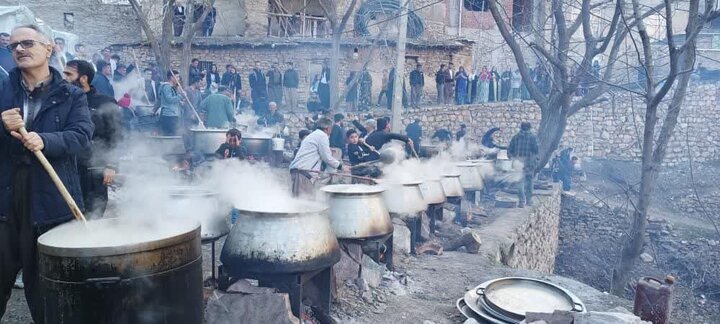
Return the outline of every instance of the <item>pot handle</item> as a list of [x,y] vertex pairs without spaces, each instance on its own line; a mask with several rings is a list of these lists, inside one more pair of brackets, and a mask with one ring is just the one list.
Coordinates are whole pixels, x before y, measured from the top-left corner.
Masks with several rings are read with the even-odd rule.
[[585,309],[583,305],[579,303],[575,302],[573,304],[573,309],[571,310],[578,312],[585,312]]
[[485,287],[478,287],[476,290],[476,294],[480,296],[483,296],[484,295]]
[[100,278],[90,278],[85,280],[85,285],[92,286],[97,289],[108,289],[113,288],[120,284],[123,281],[121,277],[104,277]]

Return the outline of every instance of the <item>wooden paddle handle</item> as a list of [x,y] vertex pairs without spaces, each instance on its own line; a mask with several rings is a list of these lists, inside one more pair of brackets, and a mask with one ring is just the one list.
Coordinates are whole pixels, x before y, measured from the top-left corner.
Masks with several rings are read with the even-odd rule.
[[[60,178],[50,163],[44,155],[39,149],[38,151],[33,152],[56,186],[60,192],[70,209],[76,219],[81,221],[86,222],[86,219],[80,210],[75,201],[72,197],[68,191]],[[27,130],[23,127],[19,129],[19,133],[24,137],[28,136]]]

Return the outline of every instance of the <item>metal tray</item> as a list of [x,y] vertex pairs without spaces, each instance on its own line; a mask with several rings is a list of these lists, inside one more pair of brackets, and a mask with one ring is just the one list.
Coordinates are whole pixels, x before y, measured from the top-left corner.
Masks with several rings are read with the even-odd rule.
[[482,284],[475,290],[476,294],[482,298],[482,302],[477,306],[495,314],[501,315],[505,319],[511,319],[517,322],[524,320],[526,312],[552,313],[556,310],[585,312],[585,307],[581,300],[567,290],[554,284],[541,280],[523,277],[508,277],[488,281]]
[[[481,323],[500,324],[507,324],[509,323],[495,318],[480,307],[478,303],[481,297],[476,293],[478,287],[467,291],[463,299],[460,299],[465,303],[461,304],[459,300],[456,304],[461,313],[467,317],[467,315],[474,315],[474,319]],[[459,306],[465,306],[464,310]],[[469,312],[467,311],[469,308]]]

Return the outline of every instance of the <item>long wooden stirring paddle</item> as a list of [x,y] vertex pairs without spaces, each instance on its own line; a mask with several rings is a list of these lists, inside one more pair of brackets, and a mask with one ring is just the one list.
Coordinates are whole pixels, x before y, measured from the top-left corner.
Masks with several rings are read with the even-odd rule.
[[[70,209],[76,219],[86,223],[86,219],[60,178],[56,172],[53,167],[41,151],[37,151],[33,152],[52,180],[60,192]],[[28,137],[28,133],[25,127],[19,128],[19,133],[24,137]]]

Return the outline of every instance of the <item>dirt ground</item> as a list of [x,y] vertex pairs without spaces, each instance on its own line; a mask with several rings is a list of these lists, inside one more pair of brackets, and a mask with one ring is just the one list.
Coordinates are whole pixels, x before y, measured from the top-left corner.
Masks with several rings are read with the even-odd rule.
[[[658,181],[658,186],[652,202],[648,230],[648,242],[645,248],[646,260],[639,261],[631,277],[654,276],[662,278],[669,274],[677,278],[674,288],[673,323],[720,323],[720,237],[712,223],[718,222],[720,214],[716,208],[720,194],[720,168],[716,165],[694,165],[695,187],[690,179],[688,166],[665,168]],[[587,174],[587,181],[575,184],[576,197],[563,200],[560,235],[560,249],[556,265],[556,274],[571,277],[603,291],[609,290],[614,266],[618,262],[621,245],[631,222],[632,205],[628,200],[628,185],[638,184],[639,165],[635,163],[599,160],[583,164]],[[627,287],[626,298],[633,298],[633,288]],[[694,187],[700,199],[696,199]]]

